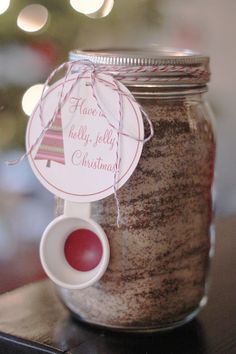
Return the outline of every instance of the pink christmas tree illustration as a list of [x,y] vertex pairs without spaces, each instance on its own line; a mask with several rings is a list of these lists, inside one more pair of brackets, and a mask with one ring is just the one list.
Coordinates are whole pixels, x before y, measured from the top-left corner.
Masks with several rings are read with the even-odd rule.
[[65,164],[64,150],[63,133],[62,126],[61,115],[60,111],[58,111],[54,120],[51,127],[47,130],[43,137],[37,152],[34,159],[37,160],[47,160],[47,167],[51,167],[51,161],[57,162],[58,163]]

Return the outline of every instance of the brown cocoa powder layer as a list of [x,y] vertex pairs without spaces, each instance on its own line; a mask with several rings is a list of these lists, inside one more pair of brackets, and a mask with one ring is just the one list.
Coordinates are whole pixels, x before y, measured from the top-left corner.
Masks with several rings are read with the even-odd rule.
[[161,327],[182,320],[199,306],[200,301],[204,295],[210,244],[211,200],[211,188],[213,173],[215,146],[211,123],[206,119],[203,107],[197,102],[190,103],[180,99],[172,100],[141,100],[154,126],[155,135],[144,147],[138,166],[129,180],[118,192],[121,207],[122,221],[120,229],[116,225],[116,205],[113,196],[94,203],[92,209],[92,218],[102,225],[109,239],[111,251],[111,257],[108,269],[102,279],[92,287],[76,291],[59,289],[60,295],[68,307],[86,321],[106,326],[129,327]]

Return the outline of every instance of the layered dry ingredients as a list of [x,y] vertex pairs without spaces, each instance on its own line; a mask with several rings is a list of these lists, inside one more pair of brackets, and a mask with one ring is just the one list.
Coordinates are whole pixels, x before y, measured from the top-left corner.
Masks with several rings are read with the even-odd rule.
[[122,219],[121,227],[117,229],[116,220],[117,211],[113,196],[92,204],[92,218],[101,224],[109,239],[111,250],[111,257],[108,269],[102,279],[92,287],[82,290],[58,289],[66,305],[83,320],[95,324],[120,328],[157,328],[169,326],[184,319],[196,310],[204,296],[210,248],[211,202],[211,187],[212,183],[215,151],[214,137],[211,124],[206,117],[204,103],[193,98],[145,99],[139,100],[149,115],[154,127],[155,135],[144,147],[138,166],[129,180],[118,192],[121,207]]

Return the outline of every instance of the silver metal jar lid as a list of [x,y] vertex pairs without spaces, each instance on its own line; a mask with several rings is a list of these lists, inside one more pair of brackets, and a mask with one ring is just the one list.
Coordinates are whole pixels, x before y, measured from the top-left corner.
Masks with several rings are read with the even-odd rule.
[[87,60],[112,73],[122,80],[127,85],[132,85],[139,86],[145,84],[171,86],[193,86],[206,85],[210,78],[209,63],[209,57],[200,54],[189,50],[172,48],[154,47],[146,49],[104,49],[95,51],[87,50],[75,50],[70,53],[69,57],[71,61],[83,60]]

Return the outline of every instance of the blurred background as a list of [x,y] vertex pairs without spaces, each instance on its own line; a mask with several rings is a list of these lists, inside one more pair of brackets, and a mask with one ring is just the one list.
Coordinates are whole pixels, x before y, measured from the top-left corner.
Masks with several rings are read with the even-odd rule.
[[[206,53],[211,57],[212,79],[210,85],[209,99],[216,117],[218,141],[216,176],[216,214],[233,214],[236,210],[236,158],[235,149],[236,145],[235,134],[236,122],[235,117],[236,103],[234,87],[236,76],[234,69],[236,54],[235,38],[236,34],[236,0],[228,0],[99,0],[0,0],[0,216],[0,292],[13,287],[12,278],[14,277],[14,286],[43,276],[39,263],[37,246],[42,232],[53,216],[53,196],[40,186],[30,169],[26,160],[16,167],[7,167],[3,161],[20,156],[24,150],[24,135],[28,117],[40,95],[43,83],[52,69],[57,65],[67,59],[68,51],[74,48],[96,48],[158,45],[188,48]],[[18,259],[14,267],[10,267],[13,258]],[[11,273],[4,277],[5,272],[9,268]]]

